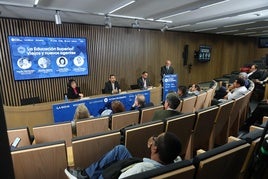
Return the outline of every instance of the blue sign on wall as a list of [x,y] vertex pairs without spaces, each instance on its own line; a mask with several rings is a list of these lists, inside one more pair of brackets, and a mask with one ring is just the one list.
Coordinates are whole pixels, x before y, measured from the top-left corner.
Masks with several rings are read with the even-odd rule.
[[177,74],[173,74],[169,75],[165,75],[162,80],[163,82],[163,97],[162,95],[163,99],[162,100],[164,101],[166,97],[166,95],[170,92],[177,92],[178,90],[178,78]]
[[61,122],[74,120],[73,119],[76,109],[79,104],[85,104],[87,107],[91,115],[95,116],[93,117],[98,117],[104,110],[110,107],[111,103],[111,102],[116,100],[121,101],[124,105],[127,111],[130,110],[135,100],[136,95],[138,94],[142,94],[144,95],[146,99],[146,103],[150,103],[150,92],[147,90],[143,90],[143,91],[127,93],[108,96],[97,98],[87,99],[89,98],[82,99],[78,101],[68,102],[63,103],[59,104],[54,104],[53,106],[53,110],[54,122]]
[[88,62],[87,47],[87,43],[85,38],[60,38],[40,37],[8,36],[9,42],[13,69],[15,80],[24,80],[31,79],[48,78],[68,76],[87,75],[88,73]]

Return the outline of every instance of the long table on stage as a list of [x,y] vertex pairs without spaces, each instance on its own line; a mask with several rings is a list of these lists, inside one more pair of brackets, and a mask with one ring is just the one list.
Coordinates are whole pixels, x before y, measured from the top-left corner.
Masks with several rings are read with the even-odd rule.
[[[59,101],[55,101],[36,104],[31,105],[19,106],[4,106],[6,121],[8,129],[21,127],[28,126],[30,130],[31,135],[32,133],[32,127],[40,125],[52,124],[54,123],[53,116],[52,106],[55,104],[64,103],[64,102],[65,101],[61,100]],[[149,90],[150,94],[150,101],[154,103],[155,105],[159,105],[161,101],[161,91],[162,87],[160,86]],[[90,96],[89,99],[99,98],[101,97],[110,96],[114,96],[112,95],[105,95],[101,94],[103,95],[98,95]],[[141,90],[132,90],[127,92],[128,93],[137,92]]]

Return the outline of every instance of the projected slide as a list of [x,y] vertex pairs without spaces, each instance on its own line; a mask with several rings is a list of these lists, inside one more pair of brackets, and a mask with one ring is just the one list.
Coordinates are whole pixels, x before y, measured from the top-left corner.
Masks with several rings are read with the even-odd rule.
[[89,68],[88,65],[87,44],[85,38],[61,38],[39,37],[10,36],[9,37],[9,42],[12,62],[15,80],[39,79],[40,78],[51,78],[69,76],[73,76],[88,75]]

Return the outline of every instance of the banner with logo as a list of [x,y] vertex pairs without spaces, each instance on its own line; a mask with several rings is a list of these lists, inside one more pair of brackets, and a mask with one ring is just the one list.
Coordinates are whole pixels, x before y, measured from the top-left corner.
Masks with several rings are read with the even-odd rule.
[[166,97],[166,95],[170,92],[177,92],[178,90],[178,75],[176,74],[171,74],[169,75],[164,75],[163,80],[162,78],[163,84],[163,96],[162,94],[163,99],[162,100],[164,101]]
[[99,117],[102,112],[107,109],[111,109],[111,103],[116,100],[121,101],[124,105],[126,109],[126,111],[129,111],[135,100],[136,95],[138,94],[142,94],[145,96],[146,102],[147,103],[151,102],[150,101],[150,91],[148,90],[142,90],[142,91],[127,93],[108,96],[97,98],[85,98],[77,101],[67,102],[59,104],[54,104],[53,107],[52,105],[53,109],[54,122],[62,122],[69,121],[73,120],[73,119],[77,106],[81,104],[85,104],[87,107],[91,115],[95,117]]

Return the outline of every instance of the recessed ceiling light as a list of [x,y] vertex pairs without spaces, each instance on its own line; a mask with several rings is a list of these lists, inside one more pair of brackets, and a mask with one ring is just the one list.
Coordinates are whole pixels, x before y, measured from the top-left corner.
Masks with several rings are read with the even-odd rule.
[[259,27],[253,27],[245,29],[246,30],[250,30],[263,29],[268,28],[268,26],[263,26]]
[[205,31],[214,30],[218,28],[216,27],[212,27],[214,28],[210,28],[202,29],[194,30],[194,32],[198,32]]
[[226,33],[237,32],[239,30],[231,30],[227,31],[224,31],[216,32],[216,34],[222,34]]
[[251,34],[255,34],[257,32],[242,32],[244,33],[239,33],[233,35],[244,35]]
[[180,15],[185,14],[191,12],[191,10],[186,10],[188,11],[185,11],[177,13],[163,17],[159,18],[160,19],[165,19],[169,18]]
[[254,22],[244,22],[246,23],[241,23],[228,25],[224,26],[225,27],[231,27],[244,25],[256,23]]
[[200,9],[211,7],[217,5],[230,1],[231,0],[224,0],[222,1],[210,4],[203,6],[200,7]]
[[172,27],[169,28],[170,30],[175,29],[177,29],[191,26],[191,24],[185,24],[187,25],[183,25]]
[[121,9],[134,3],[136,1],[134,0],[132,1],[131,1],[122,5],[121,6],[114,9],[109,12],[109,14],[111,14]]

